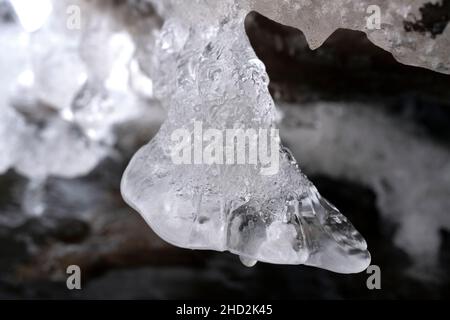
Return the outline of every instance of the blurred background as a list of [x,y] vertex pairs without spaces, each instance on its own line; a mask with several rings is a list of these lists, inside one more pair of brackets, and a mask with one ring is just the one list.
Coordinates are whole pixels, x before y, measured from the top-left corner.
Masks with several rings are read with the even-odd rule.
[[[313,299],[442,299],[450,297],[450,130],[450,76],[398,63],[389,53],[371,43],[362,32],[339,29],[317,50],[310,50],[301,31],[281,25],[253,12],[246,17],[245,28],[255,52],[266,66],[270,79],[270,91],[280,112],[279,128],[283,143],[292,150],[302,169],[325,197],[338,207],[367,240],[373,263],[381,268],[381,290],[369,290],[366,285],[368,274],[343,275],[305,266],[285,266],[260,263],[248,269],[233,254],[181,249],[166,243],[153,233],[138,213],[124,203],[120,194],[120,178],[131,156],[157,132],[166,114],[152,93],[152,80],[144,62],[151,56],[154,34],[164,22],[146,0],[51,1],[47,0],[0,0],[0,298],[124,299],[266,298]],[[430,31],[430,36],[438,38],[450,19],[449,1],[444,2],[419,32]],[[82,269],[82,290],[67,290],[66,267],[77,264]]]

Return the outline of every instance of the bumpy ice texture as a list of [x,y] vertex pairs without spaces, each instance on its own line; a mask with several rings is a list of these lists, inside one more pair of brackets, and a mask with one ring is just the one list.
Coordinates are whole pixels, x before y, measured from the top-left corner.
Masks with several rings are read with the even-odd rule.
[[[146,34],[150,33],[155,23],[152,17],[140,20],[141,26],[126,24],[124,17],[133,18],[130,7],[115,8],[112,3],[97,1],[36,0],[31,2],[2,0],[0,4],[5,8],[10,19],[0,19],[0,64],[3,71],[0,78],[0,173],[12,168],[29,178],[41,180],[49,176],[74,177],[89,173],[101,160],[111,154],[116,141],[115,126],[144,117],[151,111],[143,102],[151,92],[151,80],[145,77],[138,66],[133,36],[137,36],[144,25]],[[69,8],[79,9],[79,26],[68,27]],[[147,92],[139,91],[138,85],[146,83]]]
[[228,250],[240,256],[243,263],[250,266],[259,261],[284,264],[306,264],[344,273],[360,272],[368,266],[370,258],[365,241],[344,216],[321,196],[311,182],[301,173],[295,160],[286,148],[279,146],[280,168],[276,175],[260,175],[260,165],[241,165],[173,164],[171,155],[174,145],[170,137],[174,130],[184,128],[193,133],[193,121],[202,121],[204,129],[212,128],[223,130],[229,128],[256,129],[273,127],[276,119],[276,110],[267,88],[268,78],[264,66],[252,50],[244,30],[244,21],[247,11],[232,1],[206,1],[189,2],[189,9],[183,1],[163,1],[156,4],[165,21],[155,45],[154,61],[149,67],[155,80],[155,94],[168,109],[168,117],[153,140],[137,152],[124,173],[121,188],[125,200],[139,212],[158,235],[174,245],[194,249]]
[[[398,61],[405,64],[423,67],[439,72],[450,74],[450,58],[448,51],[450,40],[449,14],[444,13],[449,7],[449,0],[412,0],[408,1],[362,0],[280,0],[276,1],[266,0],[250,0],[243,6],[260,13],[275,21],[298,28],[304,33],[309,45],[313,49],[320,47],[323,43],[336,29],[341,28],[363,31],[374,44],[392,53]],[[374,12],[374,6],[379,7],[380,19],[380,28],[374,28],[366,21]],[[438,10],[439,14],[429,14],[430,6]],[[410,25],[418,25],[422,28],[415,28]]]

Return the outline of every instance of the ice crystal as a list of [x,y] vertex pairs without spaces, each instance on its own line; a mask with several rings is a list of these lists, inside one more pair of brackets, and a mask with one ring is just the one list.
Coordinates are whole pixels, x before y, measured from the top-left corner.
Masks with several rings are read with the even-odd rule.
[[181,127],[194,133],[195,121],[201,121],[205,127],[223,131],[229,128],[270,128],[275,125],[276,111],[267,87],[268,79],[264,66],[254,53],[242,26],[247,12],[233,1],[189,3],[189,14],[181,1],[159,3],[160,13],[165,20],[154,49],[156,58],[149,67],[155,82],[155,93],[168,109],[168,117],[154,139],[134,156],[124,174],[121,189],[125,200],[139,211],[155,232],[167,241],[178,246],[197,249],[227,250],[239,255],[244,264],[250,266],[257,261],[285,264],[306,264],[344,273],[363,271],[371,261],[365,241],[344,216],[320,195],[316,189],[300,171],[294,158],[286,148],[279,146],[280,169],[275,175],[260,175],[260,165],[194,164],[175,164],[170,157],[174,146],[170,134]]
[[[0,77],[0,173],[12,168],[40,183],[49,175],[71,177],[82,175],[92,170],[102,159],[110,154],[117,138],[115,131],[118,125],[149,116],[148,99],[158,100],[167,110],[168,116],[155,138],[134,156],[123,177],[122,190],[125,199],[138,210],[157,233],[169,242],[182,247],[232,251],[239,255],[244,264],[250,266],[257,261],[292,264],[308,264],[344,273],[362,271],[370,261],[365,241],[340,212],[325,200],[301,172],[289,150],[279,145],[279,172],[274,175],[260,175],[262,163],[254,165],[196,164],[175,165],[170,156],[173,149],[170,134],[181,127],[193,133],[194,124],[200,120],[205,129],[251,128],[256,130],[274,128],[277,112],[267,89],[268,79],[263,63],[256,57],[244,31],[244,20],[249,11],[256,11],[278,22],[299,28],[304,34],[311,48],[318,48],[338,27],[364,31],[372,42],[393,54],[397,61],[450,74],[448,15],[435,17],[436,8],[448,8],[448,1],[426,1],[340,0],[333,1],[319,0],[196,0],[130,0],[122,2],[102,1],[0,0],[0,62],[3,68]],[[77,6],[83,14],[80,25],[73,29],[67,27],[67,6]],[[369,28],[367,21],[371,5],[380,8],[380,28]],[[38,184],[29,186],[38,199],[40,194]]]

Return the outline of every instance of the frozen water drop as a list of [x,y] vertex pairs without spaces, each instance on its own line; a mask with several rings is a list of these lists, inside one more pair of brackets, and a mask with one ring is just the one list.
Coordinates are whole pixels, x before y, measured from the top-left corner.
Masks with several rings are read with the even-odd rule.
[[239,258],[243,265],[247,267],[252,267],[256,265],[257,261],[257,260],[246,257],[241,255],[240,257],[239,255]]

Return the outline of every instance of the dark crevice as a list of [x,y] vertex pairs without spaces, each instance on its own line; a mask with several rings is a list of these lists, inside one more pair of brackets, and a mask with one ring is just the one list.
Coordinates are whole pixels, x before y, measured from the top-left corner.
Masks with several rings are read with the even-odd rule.
[[[441,265],[443,270],[450,270],[450,232],[444,229],[441,229],[440,233],[441,241],[439,257]],[[447,280],[450,280],[448,275],[446,272]]]
[[439,35],[443,33],[447,25],[450,20],[450,0],[443,0],[442,3],[426,3],[420,8],[421,18],[419,21],[415,16],[412,20],[404,21],[404,29],[408,32],[417,32],[431,35],[432,38],[435,38]]

